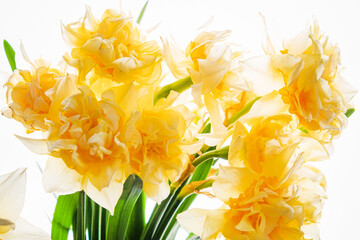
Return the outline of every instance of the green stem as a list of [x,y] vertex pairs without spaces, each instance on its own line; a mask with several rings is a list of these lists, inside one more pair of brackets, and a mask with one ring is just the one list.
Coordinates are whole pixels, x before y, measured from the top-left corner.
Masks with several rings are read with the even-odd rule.
[[231,125],[233,123],[238,119],[245,114],[249,112],[255,102],[261,98],[262,97],[259,97],[255,98],[255,99],[251,101],[242,108],[234,115],[229,119],[227,124],[225,125],[227,126]]
[[229,146],[227,146],[225,147],[217,150],[213,150],[205,153],[194,160],[193,163],[192,163],[195,168],[204,162],[208,160],[213,158],[217,158],[228,159]]
[[176,82],[166,85],[160,89],[160,90],[155,96],[153,102],[154,106],[161,98],[166,98],[172,90],[177,92],[180,93],[190,88],[193,83],[190,76],[182,79],[176,81]]

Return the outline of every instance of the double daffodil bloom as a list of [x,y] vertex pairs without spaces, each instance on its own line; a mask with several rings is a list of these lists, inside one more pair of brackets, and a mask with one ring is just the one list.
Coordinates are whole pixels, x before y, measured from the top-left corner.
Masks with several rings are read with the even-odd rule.
[[307,161],[317,161],[327,159],[329,156],[328,149],[318,141],[310,137],[297,128],[296,122],[292,115],[288,114],[282,114],[265,117],[260,117],[251,121],[251,129],[249,130],[239,121],[235,125],[229,150],[229,161],[230,165],[240,167],[245,166],[258,173],[262,173],[265,166],[272,167],[269,171],[276,172],[279,166],[274,163],[274,158],[288,159],[291,155],[303,152]]
[[319,218],[325,197],[325,181],[323,176],[316,168],[302,166],[303,156],[299,155],[294,162],[288,161],[284,164],[281,160],[275,159],[275,164],[279,166],[278,171],[266,171],[261,175],[245,167],[220,167],[220,172],[213,185],[213,189],[217,198],[224,202],[224,207],[214,210],[196,209],[191,209],[179,214],[177,218],[182,227],[198,235],[205,240],[218,239],[222,237],[231,240],[237,239],[246,240],[258,239],[265,240],[292,240],[319,239],[316,224]]
[[[200,150],[204,142],[192,140],[187,138],[193,134],[187,134],[190,129],[189,127],[193,120],[194,116],[187,108],[181,105],[173,107],[168,99],[155,107],[148,107],[137,111],[132,115],[127,124],[126,131],[123,135],[127,146],[129,148],[130,162],[135,173],[141,177],[144,183],[143,188],[146,195],[159,203],[168,196],[170,191],[169,180],[172,182],[176,181],[189,163],[189,154],[193,154]],[[173,98],[170,95],[169,99]]]
[[26,169],[18,169],[14,171],[14,172],[0,176],[0,239],[5,240],[33,239],[42,240],[50,240],[50,236],[44,232],[40,229],[32,225],[20,217],[20,214],[23,208],[25,198],[26,178]]
[[313,136],[322,135],[318,138],[324,141],[331,142],[334,136],[338,136],[347,122],[345,112],[351,107],[349,103],[356,91],[353,87],[348,84],[341,74],[340,51],[338,46],[330,42],[328,37],[321,33],[317,22],[316,22],[293,38],[283,42],[283,50],[277,49],[268,37],[265,51],[269,56],[251,59],[244,62],[244,69],[243,73],[245,78],[252,78],[256,89],[266,93],[267,88],[269,91],[278,90],[282,97],[284,103],[288,104],[290,113],[296,115],[301,125]]
[[193,209],[179,215],[178,220],[184,228],[191,231],[205,239],[217,239],[221,237],[228,239],[242,239],[246,240],[255,239],[273,239],[277,240],[294,239],[318,239],[316,224],[320,219],[323,202],[326,197],[325,190],[325,179],[319,170],[306,164],[306,162],[325,159],[328,157],[328,153],[323,145],[297,128],[297,122],[291,114],[271,115],[266,115],[266,109],[256,117],[254,115],[246,121],[247,127],[238,120],[235,124],[228,157],[230,167],[220,167],[220,172],[213,185],[213,190],[217,198],[226,204],[221,208],[216,210]]
[[224,42],[229,35],[231,31],[214,31],[212,32],[201,32],[187,47],[185,52],[171,42],[164,40],[164,59],[172,73],[178,79],[190,76],[193,83],[192,88],[192,94],[196,103],[202,106],[204,102],[209,113],[213,127],[215,132],[221,132],[225,131],[222,115],[218,101],[225,97],[226,98],[234,89],[238,90],[248,90],[248,86],[246,82],[239,77],[239,71],[237,62],[242,53],[232,51],[230,45]]
[[115,93],[111,92],[116,90],[119,97],[125,97],[128,89],[126,85],[104,93],[103,100],[97,100],[94,94],[88,87],[82,86],[80,89],[80,93],[72,95],[64,100],[59,114],[59,121],[54,121],[50,122],[49,134],[47,139],[39,140],[30,139],[19,137],[26,146],[31,150],[37,153],[50,155],[43,173],[43,183],[46,191],[64,194],[72,193],[77,191],[84,190],[88,196],[100,205],[113,213],[116,204],[122,192],[123,183],[131,172],[127,149],[124,143],[121,141],[119,136],[124,129],[125,123],[125,113],[112,97]]
[[41,130],[42,131],[47,131],[49,127],[45,120],[57,120],[61,104],[64,99],[76,91],[76,76],[68,74],[66,74],[58,69],[49,67],[47,63],[42,60],[38,60],[33,65],[33,71],[23,70],[15,70],[5,85],[7,88],[7,95],[8,109],[3,111],[3,115],[21,122],[29,132]]
[[43,140],[37,140],[20,137],[18,138],[34,152],[51,155],[43,174],[43,181],[45,188],[48,192],[69,193],[82,190],[97,203],[113,213],[116,204],[121,195],[124,181],[132,173],[139,175],[143,181],[143,187],[146,194],[159,203],[168,196],[170,189],[168,181],[176,181],[189,163],[189,155],[197,152],[202,146],[202,142],[185,139],[186,132],[193,119],[193,114],[183,106],[172,107],[168,100],[161,101],[156,108],[152,107],[152,100],[148,101],[148,92],[135,87],[135,83],[112,88],[103,93],[102,100],[97,100],[94,93],[86,86],[80,87],[80,93],[72,95],[63,101],[59,116],[59,121],[51,121],[48,138]]
[[98,97],[107,89],[118,84],[135,82],[141,84],[152,84],[158,80],[161,75],[161,58],[160,49],[156,41],[148,41],[137,24],[133,22],[132,18],[122,12],[119,13],[114,10],[106,10],[100,20],[95,18],[88,7],[85,16],[82,21],[69,24],[63,27],[63,36],[73,47],[71,52],[71,56],[65,55],[65,61],[78,69],[81,83],[87,84]]

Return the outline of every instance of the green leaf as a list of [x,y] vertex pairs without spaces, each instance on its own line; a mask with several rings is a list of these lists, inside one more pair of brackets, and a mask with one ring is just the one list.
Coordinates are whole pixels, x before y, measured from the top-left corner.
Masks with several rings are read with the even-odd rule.
[[108,229],[108,225],[110,217],[110,212],[104,208],[99,206],[99,211],[98,228],[98,238],[94,238],[97,239],[106,239]]
[[137,19],[137,23],[140,24],[141,21],[147,7],[149,0],[147,0],[140,13]]
[[100,221],[99,214],[99,210],[101,207],[93,201],[91,203],[92,214],[91,217],[91,225],[89,225],[91,234],[89,235],[89,239],[92,240],[100,239],[98,238],[99,234],[99,224],[101,224]]
[[350,110],[349,108],[345,114],[348,119],[355,111],[355,109],[354,108],[350,108]]
[[51,238],[54,240],[67,240],[69,231],[72,224],[73,217],[75,216],[78,204],[79,195],[78,193],[74,193],[74,194],[67,195],[63,195],[58,197],[57,202],[54,213],[52,224],[51,234]]
[[[178,230],[180,226],[177,221],[176,218],[177,215],[183,212],[189,208],[197,196],[196,194],[192,194],[183,200],[183,201],[172,218],[168,226],[167,227],[165,234],[163,235],[164,239],[174,239]],[[208,175],[213,164],[214,160],[209,160],[198,166],[195,170],[190,180],[190,182],[197,181],[201,181],[206,179]]]
[[113,240],[122,240],[126,239],[126,234],[129,226],[131,214],[138,199],[141,194],[142,190],[142,180],[138,176],[131,174],[125,182],[122,195],[117,204],[115,208],[114,216],[110,216],[108,224],[107,235],[106,239]]
[[5,40],[3,40],[3,44],[4,48],[7,58],[13,72],[16,68],[15,55],[15,52],[9,43]]
[[127,233],[127,239],[131,240],[134,239],[140,239],[142,233],[145,227],[145,211],[146,197],[143,191],[142,192],[137,201],[135,205],[132,213],[131,216]]
[[187,236],[186,240],[200,240],[201,238],[193,233],[190,233],[188,237]]
[[88,233],[88,238],[91,239],[93,238],[92,233],[93,235],[92,228],[92,219],[93,207],[92,209],[93,202],[90,197],[86,196],[86,226]]
[[86,237],[86,195],[84,191],[80,191],[82,192],[79,192],[78,205],[77,210],[76,227],[76,231],[74,231],[76,236],[75,240],[86,240],[85,235]]

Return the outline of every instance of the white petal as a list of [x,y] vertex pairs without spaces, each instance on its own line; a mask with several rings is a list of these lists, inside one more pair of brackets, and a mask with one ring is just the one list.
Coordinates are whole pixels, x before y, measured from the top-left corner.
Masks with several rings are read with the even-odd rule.
[[83,185],[85,193],[94,201],[103,207],[110,211],[111,215],[113,215],[115,207],[118,201],[121,196],[123,189],[123,182],[117,179],[122,179],[121,174],[117,173],[113,178],[109,185],[110,186],[103,188],[100,192],[88,179]]
[[252,118],[273,116],[279,114],[286,114],[288,111],[289,106],[282,101],[281,95],[276,91],[271,92],[271,93],[264,96],[254,103],[254,104],[250,110],[250,111],[240,118],[241,121],[244,122]]
[[15,229],[5,234],[1,235],[0,236],[1,239],[6,240],[49,240],[51,239],[49,234],[38,228],[32,225],[23,219],[20,218],[15,224]]
[[217,99],[210,94],[206,94],[204,97],[205,104],[210,116],[212,127],[213,128],[215,133],[221,133],[226,132],[226,129],[224,125],[223,124],[223,118],[222,113],[220,110],[219,103],[218,105]]
[[161,38],[164,46],[163,49],[163,54],[165,62],[176,79],[180,79],[188,76],[187,69],[187,68],[191,68],[192,64],[191,60],[187,58],[185,54],[176,44],[169,41],[169,40]]
[[210,210],[200,209],[191,209],[177,215],[177,220],[181,226],[182,227],[187,230],[201,237],[204,230],[204,226],[207,215]]
[[262,96],[267,94],[273,91],[273,90],[277,90],[284,87],[284,82],[282,74],[278,71],[276,71],[272,65],[272,61],[271,56],[261,56],[257,57],[250,58],[240,63],[241,67],[241,74],[240,72],[241,77],[247,80],[251,86],[252,91],[257,95]]
[[17,135],[15,135],[29,150],[36,154],[43,155],[48,154],[49,152],[47,146],[47,144],[46,139],[33,139],[24,137]]
[[53,157],[49,157],[42,175],[42,180],[45,191],[50,192],[54,192],[62,194],[68,194],[76,192],[81,190],[81,175],[74,170],[68,168],[65,164],[62,159]]
[[224,226],[225,222],[225,214],[227,210],[223,209],[212,210],[198,209],[190,209],[178,215],[177,219],[180,225],[187,230],[192,232],[197,235],[201,236],[201,239],[216,239]]
[[9,174],[4,175],[0,176],[0,218],[8,220],[14,222],[18,219],[22,210],[24,204],[26,185],[26,169],[20,168],[15,171]]
[[320,240],[319,232],[319,228],[318,228],[317,224],[313,223],[311,224],[307,224],[302,226],[301,229],[305,234],[305,238],[307,239]]

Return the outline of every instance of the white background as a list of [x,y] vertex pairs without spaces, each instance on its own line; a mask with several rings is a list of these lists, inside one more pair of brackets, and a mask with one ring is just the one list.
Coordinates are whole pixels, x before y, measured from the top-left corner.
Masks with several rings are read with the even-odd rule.
[[[184,46],[194,37],[194,31],[213,15],[214,21],[210,29],[217,30],[232,29],[232,41],[237,43],[247,50],[260,53],[264,27],[258,12],[263,13],[270,23],[276,22],[278,29],[286,35],[300,32],[313,15],[318,19],[321,29],[329,36],[331,41],[338,42],[341,49],[345,78],[359,90],[360,40],[360,7],[357,0],[332,1],[328,0],[320,1],[309,0],[291,1],[259,0],[247,1],[225,0],[221,1],[207,0],[151,0],[141,24],[147,29],[161,22],[157,31],[168,36],[171,35]],[[16,58],[18,68],[29,68],[20,55],[19,46],[22,41],[30,57],[35,59],[41,56],[56,64],[64,52],[68,50],[62,39],[60,28],[60,20],[67,24],[83,16],[86,4],[91,6],[97,17],[107,8],[119,8],[120,4],[118,0],[51,0],[0,0],[0,40],[6,38],[13,46],[17,53]],[[359,154],[360,114],[359,95],[352,101],[358,111],[351,117],[347,128],[339,139],[335,141],[335,151],[330,160],[317,164],[325,173],[328,183],[328,197],[320,226],[322,239],[328,240],[351,239],[360,239],[359,233],[360,223],[360,161]],[[22,216],[34,224],[50,232],[51,226],[47,216],[51,218],[55,202],[53,196],[45,193],[42,189],[40,173],[35,163],[37,160],[43,167],[47,157],[34,155],[18,142],[14,134],[25,135],[23,127],[18,123],[0,116],[0,175],[21,166],[28,166],[28,185],[25,205]],[[145,0],[123,0],[123,10],[131,12],[136,18]],[[10,71],[5,55],[1,48],[0,53],[0,85],[4,84]],[[0,106],[5,108],[5,88],[0,88]],[[194,205],[214,207],[210,202],[205,201]],[[184,239],[185,232],[177,239]]]

